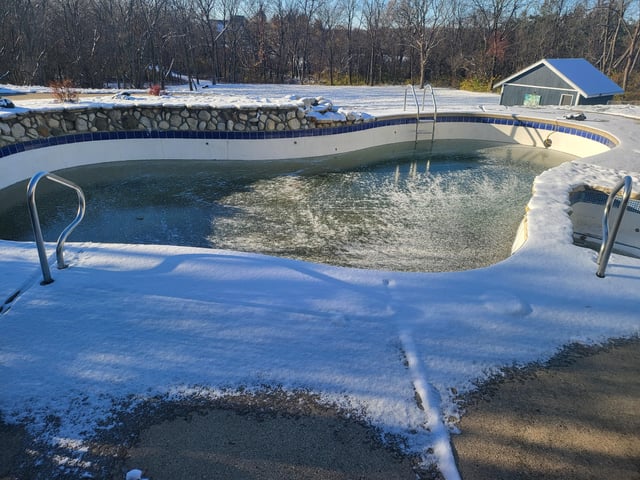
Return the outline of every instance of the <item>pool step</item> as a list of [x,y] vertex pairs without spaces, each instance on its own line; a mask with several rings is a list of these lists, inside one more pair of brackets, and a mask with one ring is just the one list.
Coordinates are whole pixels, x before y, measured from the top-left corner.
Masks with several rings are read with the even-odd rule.
[[[420,103],[416,94],[415,87],[414,85],[408,85],[405,90],[404,107],[405,111],[407,108],[407,102],[409,90],[411,92],[416,108],[416,121],[415,142],[417,146],[418,140],[425,140],[424,136],[430,136],[429,140],[433,142],[435,138],[435,126],[437,119],[437,104],[433,87],[429,84],[425,84],[423,88],[422,102]],[[429,93],[431,98],[433,113],[431,118],[422,118],[420,112],[424,110],[427,93]]]
[[433,135],[435,128],[435,120],[431,119],[421,119],[418,121],[416,133],[418,134]]

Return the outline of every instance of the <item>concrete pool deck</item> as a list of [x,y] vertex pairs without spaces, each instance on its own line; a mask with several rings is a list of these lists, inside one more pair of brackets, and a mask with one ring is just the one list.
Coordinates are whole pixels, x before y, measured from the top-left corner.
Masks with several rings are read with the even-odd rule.
[[[83,433],[110,418],[114,399],[194,394],[206,385],[227,388],[265,384],[292,390],[306,388],[320,395],[321,400],[357,411],[376,428],[395,434],[406,434],[416,448],[453,478],[446,452],[435,447],[445,438],[438,426],[455,423],[457,395],[473,389],[471,384],[502,367],[551,357],[564,345],[572,343],[597,344],[610,338],[634,336],[638,333],[637,307],[640,260],[614,255],[605,279],[595,277],[594,252],[572,245],[566,194],[572,186],[595,182],[609,187],[620,176],[615,170],[638,172],[637,120],[596,113],[586,116],[621,139],[619,147],[598,157],[596,167],[585,160],[561,166],[540,176],[528,212],[528,242],[511,258],[486,269],[445,274],[411,274],[359,271],[238,253],[174,247],[68,244],[69,270],[53,271],[55,283],[41,287],[34,245],[0,242],[0,291],[7,300],[3,306],[3,381],[11,393],[0,398],[0,409],[13,420],[27,422],[30,417],[43,422],[36,430],[63,445],[68,454],[82,449]],[[91,466],[68,461],[67,467],[91,470]]]

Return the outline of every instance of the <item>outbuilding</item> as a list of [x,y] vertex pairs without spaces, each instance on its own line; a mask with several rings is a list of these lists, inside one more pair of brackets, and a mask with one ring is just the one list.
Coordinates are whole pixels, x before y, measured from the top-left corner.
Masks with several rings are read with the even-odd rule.
[[501,88],[501,95],[500,104],[509,106],[522,105],[528,106],[547,105],[558,105],[569,106],[603,104],[608,103],[614,96],[625,92],[618,85],[583,58],[560,58],[558,59],[544,59],[495,84],[493,88]]

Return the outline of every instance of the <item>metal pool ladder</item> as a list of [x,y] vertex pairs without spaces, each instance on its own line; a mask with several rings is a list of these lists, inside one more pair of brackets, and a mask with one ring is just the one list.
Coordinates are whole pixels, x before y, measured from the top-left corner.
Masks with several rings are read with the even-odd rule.
[[78,208],[75,219],[64,229],[58,238],[56,249],[57,265],[58,269],[63,269],[67,267],[64,261],[64,245],[67,238],[84,217],[86,206],[85,196],[81,188],[72,182],[54,174],[47,172],[40,172],[32,177],[27,187],[27,193],[28,205],[37,248],[41,267],[43,275],[43,285],[49,284],[53,282],[48,262],[35,199],[36,188],[39,181],[43,178],[47,178],[52,181],[72,189],[76,191],[78,199]]
[[[597,259],[598,268],[596,274],[599,278],[604,278],[606,269],[613,246],[616,237],[632,191],[632,177],[626,176],[618,182],[608,197],[604,210],[602,221],[602,242]],[[611,233],[609,231],[609,214],[617,195],[624,188],[622,199],[618,209],[618,214],[614,221]]]
[[[415,140],[416,146],[422,135],[423,136],[430,136],[431,143],[433,143],[435,136],[435,128],[437,120],[437,104],[434,90],[430,84],[426,84],[423,89],[422,101],[420,104],[415,90],[415,86],[411,84],[405,89],[404,104],[404,111],[407,107],[407,97],[410,89],[416,108],[416,123]],[[427,93],[430,93],[433,107],[433,118],[421,118],[421,110],[424,110],[425,106],[425,101]]]

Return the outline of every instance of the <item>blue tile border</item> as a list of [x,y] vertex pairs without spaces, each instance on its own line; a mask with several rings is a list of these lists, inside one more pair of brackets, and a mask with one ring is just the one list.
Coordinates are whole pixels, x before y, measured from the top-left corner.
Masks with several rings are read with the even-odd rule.
[[[301,130],[263,131],[215,131],[139,130],[108,132],[100,132],[78,133],[60,136],[37,139],[31,141],[8,145],[0,148],[0,158],[22,152],[59,145],[92,141],[140,139],[190,139],[213,140],[259,140],[289,138],[300,138],[312,136],[318,136],[337,135],[383,127],[398,125],[416,124],[416,116],[383,119],[351,125]],[[437,123],[477,123],[530,128],[562,133],[586,138],[612,148],[617,144],[607,137],[587,129],[581,129],[575,126],[559,125],[554,121],[529,120],[487,115],[465,115],[446,114],[437,116]],[[433,115],[421,116],[424,120],[433,119]]]
[[[437,123],[481,123],[530,128],[567,134],[577,136],[598,142],[610,148],[616,147],[616,143],[610,138],[587,129],[581,129],[576,126],[560,125],[553,121],[547,122],[540,120],[528,120],[513,118],[486,116],[456,116],[444,115],[437,118]],[[423,117],[428,119],[434,117]]]

